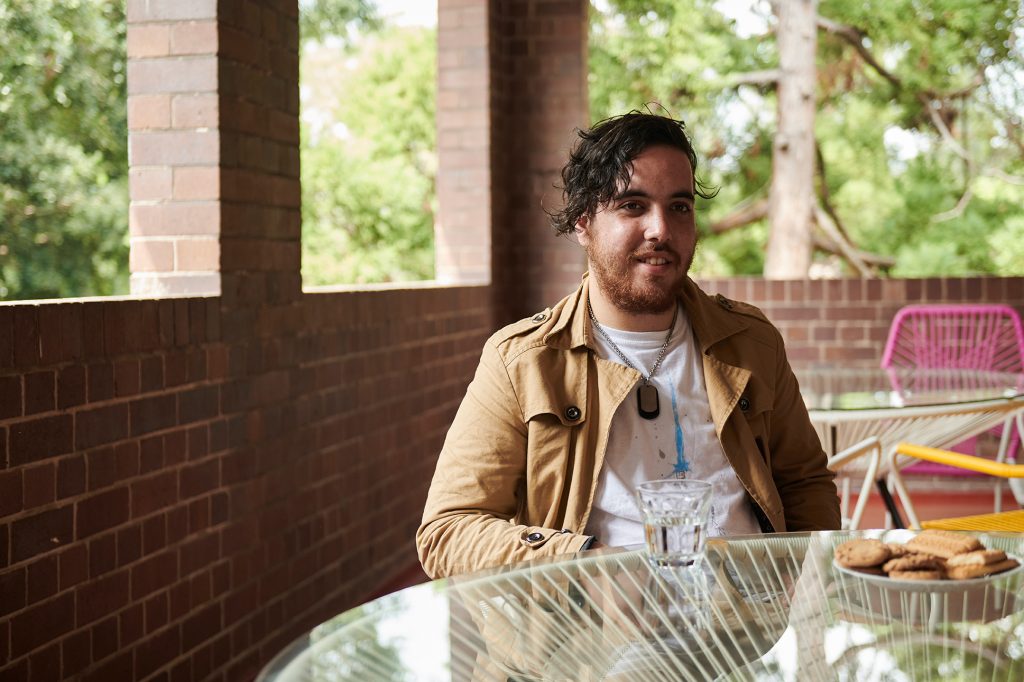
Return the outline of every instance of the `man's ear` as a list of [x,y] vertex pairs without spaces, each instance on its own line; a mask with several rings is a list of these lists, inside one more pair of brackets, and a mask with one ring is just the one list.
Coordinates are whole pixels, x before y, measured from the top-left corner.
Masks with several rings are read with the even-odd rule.
[[589,229],[592,221],[590,216],[583,213],[577,221],[575,227],[575,233],[577,240],[581,245],[585,246],[589,243],[590,237]]

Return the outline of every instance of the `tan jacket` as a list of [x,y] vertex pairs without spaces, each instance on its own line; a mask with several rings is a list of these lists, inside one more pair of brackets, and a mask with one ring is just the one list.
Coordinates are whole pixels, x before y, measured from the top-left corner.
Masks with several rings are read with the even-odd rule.
[[[589,515],[615,411],[641,377],[633,368],[599,358],[593,349],[587,312],[588,280],[585,276],[580,288],[550,309],[499,330],[485,344],[477,371],[446,438],[429,491],[422,521],[416,535],[419,557],[427,574],[435,578],[545,556],[579,551],[588,538],[582,534]],[[700,349],[711,412],[724,451],[753,502],[753,510],[765,531],[800,531],[841,527],[836,486],[787,360],[781,336],[757,308],[718,296],[713,300],[687,278],[679,293]]]

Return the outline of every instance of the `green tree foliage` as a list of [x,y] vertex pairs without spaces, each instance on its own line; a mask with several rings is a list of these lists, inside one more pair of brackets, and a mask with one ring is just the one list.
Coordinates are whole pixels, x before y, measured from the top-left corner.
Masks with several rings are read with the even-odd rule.
[[128,279],[127,210],[127,149],[124,3],[105,0],[0,0],[0,163],[0,299],[20,299],[125,293]]
[[435,30],[421,27],[384,27],[360,33],[350,44],[312,41],[304,47],[302,67],[303,111],[302,142],[303,231],[303,280],[308,285],[419,280],[433,278],[433,226],[436,168],[434,106],[436,51]]
[[[1020,0],[882,0],[850,3],[842,0],[820,0],[819,13],[834,29],[819,31],[816,135],[823,160],[819,194],[835,211],[852,242],[861,250],[895,258],[894,276],[1024,273],[1024,244],[1021,240],[1024,198],[1024,5]],[[778,65],[769,3],[752,3],[753,13],[727,14],[731,5],[713,0],[605,0],[596,2],[591,21],[590,70],[591,114],[597,119],[655,102],[688,122],[704,166],[702,176],[723,188],[712,204],[698,207],[704,242],[695,266],[708,275],[759,274],[767,231],[764,219],[718,235],[710,229],[737,208],[766,198],[771,176],[771,147],[776,116],[773,84],[757,76]],[[825,264],[834,261],[822,250],[817,259]],[[850,36],[857,37],[863,50],[856,49]]]

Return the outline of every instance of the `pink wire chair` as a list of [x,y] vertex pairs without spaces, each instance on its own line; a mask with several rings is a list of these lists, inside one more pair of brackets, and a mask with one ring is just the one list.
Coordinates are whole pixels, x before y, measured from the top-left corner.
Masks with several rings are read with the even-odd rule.
[[[988,304],[984,305],[909,305],[898,311],[891,325],[881,364],[882,368],[918,368],[1024,373],[1024,333],[1020,317],[1014,308],[1006,305]],[[921,462],[910,469],[919,473],[963,475],[968,472],[939,464]],[[1013,429],[1007,450],[1008,460],[1013,461],[1020,435]],[[976,439],[971,438],[952,449],[967,454],[974,454]],[[1001,433],[1001,427],[997,427],[994,433]]]

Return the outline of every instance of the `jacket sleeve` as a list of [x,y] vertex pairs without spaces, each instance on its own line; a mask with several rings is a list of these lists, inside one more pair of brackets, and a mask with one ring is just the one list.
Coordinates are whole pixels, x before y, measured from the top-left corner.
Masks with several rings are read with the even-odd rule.
[[827,466],[827,457],[821,446],[820,440],[811,422],[796,379],[787,359],[783,342],[780,334],[776,362],[776,386],[770,440],[772,459],[772,473],[783,507],[787,531],[835,530],[841,527],[839,498],[834,481],[835,475]]
[[589,538],[572,532],[517,524],[515,518],[522,505],[525,485],[528,429],[506,368],[493,342],[487,341],[479,365],[445,440],[429,490],[421,524],[416,534],[417,551],[425,572],[435,578],[546,556],[579,551]]

